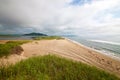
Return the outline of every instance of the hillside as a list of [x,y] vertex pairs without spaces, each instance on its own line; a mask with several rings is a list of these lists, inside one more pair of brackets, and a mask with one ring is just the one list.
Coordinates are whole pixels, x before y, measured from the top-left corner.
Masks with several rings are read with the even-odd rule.
[[1,67],[0,70],[0,80],[120,80],[120,79],[115,76],[98,69],[95,67],[91,67],[85,64],[79,62],[75,62],[71,60],[67,60],[67,59],[51,55],[45,55],[47,56],[37,57],[30,58],[28,59],[17,63],[17,64],[9,66],[10,67],[4,68],[6,67]]
[[27,34],[24,34],[24,36],[48,36],[46,34],[40,33],[31,33]]

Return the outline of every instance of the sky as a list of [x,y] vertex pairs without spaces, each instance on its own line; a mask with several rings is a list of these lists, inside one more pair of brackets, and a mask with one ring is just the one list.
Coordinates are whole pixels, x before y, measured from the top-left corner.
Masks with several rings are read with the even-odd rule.
[[0,33],[15,34],[26,33],[35,32],[39,32],[48,34],[53,35],[75,35],[91,37],[106,36],[119,36],[120,34],[120,0],[0,0]]

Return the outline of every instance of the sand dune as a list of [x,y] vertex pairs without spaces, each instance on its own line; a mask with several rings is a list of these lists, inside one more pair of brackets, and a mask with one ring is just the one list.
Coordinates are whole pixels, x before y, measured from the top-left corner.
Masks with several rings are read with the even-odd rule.
[[[19,55],[18,60],[19,62],[21,59],[25,59],[33,56],[43,55],[50,54],[54,54],[59,55],[63,57],[64,57],[78,61],[80,61],[88,64],[92,66],[93,65],[100,68],[105,70],[109,72],[115,73],[116,75],[120,76],[120,61],[107,56],[93,50],[88,48],[81,45],[79,45],[69,40],[65,39],[66,40],[47,40],[35,41],[25,44],[22,45],[23,50],[24,48],[24,53],[23,55]],[[13,61],[13,63],[17,62],[17,59],[11,55],[13,57],[8,57],[7,62]],[[15,54],[14,56],[16,56]]]

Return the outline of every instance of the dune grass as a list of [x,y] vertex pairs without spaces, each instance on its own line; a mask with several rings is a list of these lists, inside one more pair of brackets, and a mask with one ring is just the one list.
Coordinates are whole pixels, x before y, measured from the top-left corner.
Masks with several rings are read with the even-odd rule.
[[12,53],[10,53],[13,48],[17,46],[24,44],[22,43],[30,42],[28,41],[8,41],[8,42],[4,44],[0,44],[0,57],[7,56],[11,54]]
[[40,37],[35,37],[32,39],[37,40],[51,40],[55,39],[59,40],[60,39],[65,39],[59,36],[38,36]]
[[4,67],[4,66],[0,68],[0,80],[120,80],[120,79],[115,76],[101,70],[96,68],[97,67],[91,67],[85,64],[79,62],[75,62],[71,60],[66,60],[68,59],[58,57],[53,55],[45,55],[47,56],[37,57],[30,58],[24,61],[18,62],[17,64],[6,67]]

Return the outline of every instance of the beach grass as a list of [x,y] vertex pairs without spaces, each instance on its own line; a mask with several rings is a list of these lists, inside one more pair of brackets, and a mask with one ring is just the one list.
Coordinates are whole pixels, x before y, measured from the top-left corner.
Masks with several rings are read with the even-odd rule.
[[57,36],[38,36],[40,37],[35,37],[32,39],[37,40],[51,40],[55,39],[59,40],[60,39],[65,39],[63,37]]
[[0,80],[120,80],[119,78],[118,78],[114,75],[108,73],[102,70],[95,68],[97,67],[92,67],[87,65],[80,62],[77,62],[63,58],[55,56],[56,55],[45,55],[47,56],[42,56],[30,58],[26,60],[21,61],[15,64],[16,65],[11,65],[7,67],[1,66],[0,71]]
[[17,46],[24,44],[22,43],[30,42],[28,41],[24,41],[20,40],[22,41],[9,41],[4,44],[0,44],[0,57],[7,56],[11,54],[11,50]]

